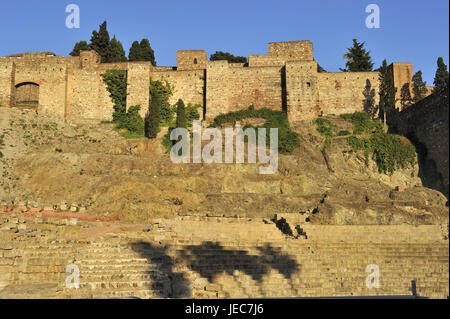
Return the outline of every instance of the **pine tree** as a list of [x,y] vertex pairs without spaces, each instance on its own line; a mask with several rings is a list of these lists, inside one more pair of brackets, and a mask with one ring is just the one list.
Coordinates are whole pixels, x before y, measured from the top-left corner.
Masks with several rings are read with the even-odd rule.
[[370,55],[370,51],[366,51],[363,47],[364,47],[365,42],[359,43],[357,39],[353,39],[353,47],[346,49],[349,51],[343,56],[347,60],[345,69],[341,69],[341,71],[348,72],[368,72],[373,70],[373,64]]
[[150,43],[148,39],[145,38],[141,40],[140,45],[140,51],[141,57],[140,55],[141,61],[150,61],[154,67],[155,65],[156,67],[156,63],[154,54],[154,50],[151,48]]
[[145,133],[146,137],[152,139],[156,138],[159,131],[160,117],[160,110],[161,98],[158,92],[155,92],[151,97],[151,101],[149,106],[149,110],[145,120]]
[[186,110],[184,102],[180,99],[179,99],[177,103],[177,110],[176,127],[179,128],[187,128]]
[[444,62],[443,58],[439,57],[437,61],[437,65],[438,67],[435,76],[434,81],[434,85],[435,87],[433,91],[436,92],[442,90],[448,90],[449,84],[449,73],[447,69],[447,65]]
[[403,109],[410,106],[412,103],[412,99],[410,87],[410,83],[406,83],[402,86],[401,91],[401,98],[400,100],[402,109]]
[[413,82],[413,93],[414,97],[413,98],[413,102],[416,103],[426,97],[427,91],[426,84],[427,83],[422,80],[422,71],[417,71],[413,76],[412,80]]
[[382,65],[379,69],[379,80],[380,84],[379,95],[380,96],[379,103],[379,110],[382,112],[383,116],[384,127],[384,131],[387,132],[387,124],[386,126],[387,119],[387,115],[395,109],[395,104],[396,100],[395,98],[397,89],[395,88],[392,70],[387,64],[387,60],[383,60]]
[[79,56],[80,56],[80,52],[85,50],[89,50],[89,46],[87,42],[85,41],[80,41],[75,44],[74,48],[70,54],[72,57]]
[[126,62],[127,60],[123,47],[121,42],[117,40],[115,36],[114,36],[112,40],[110,42],[110,53],[109,62]]
[[91,42],[89,46],[91,50],[95,50],[101,57],[101,63],[110,62],[111,54],[110,38],[109,34],[107,30],[107,22],[105,21],[100,25],[98,33],[95,29],[92,33]]

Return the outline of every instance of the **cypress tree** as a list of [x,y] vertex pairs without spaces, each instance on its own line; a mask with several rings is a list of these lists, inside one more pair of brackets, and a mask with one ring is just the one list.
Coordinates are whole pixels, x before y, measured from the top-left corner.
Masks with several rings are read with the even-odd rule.
[[129,52],[129,61],[133,62],[138,61],[147,61],[151,62],[153,66],[156,66],[156,63],[154,54],[154,50],[151,48],[150,43],[148,39],[142,39],[140,43],[137,41],[133,42]]
[[140,61],[142,55],[141,53],[141,49],[140,45],[138,41],[134,41],[129,51],[129,55],[128,58],[130,62]]
[[364,103],[364,111],[369,114],[372,118],[376,115],[377,111],[377,107],[375,105],[375,89],[372,88],[372,85],[369,79],[367,79],[365,88],[363,92],[364,98],[365,96]]
[[177,103],[177,110],[176,127],[179,128],[187,128],[186,110],[184,102],[180,99],[179,99]]
[[80,56],[80,52],[85,50],[89,50],[89,46],[87,42],[85,41],[80,41],[75,44],[74,48],[70,54],[72,57],[79,56]]
[[110,43],[110,53],[109,62],[126,62],[127,60],[123,47],[121,42],[117,40],[115,36],[114,36]]
[[110,62],[111,55],[110,38],[109,34],[107,30],[107,22],[105,21],[100,25],[98,33],[95,29],[92,33],[91,42],[89,46],[91,50],[95,50],[101,57],[101,63]]
[[409,83],[405,83],[401,89],[401,103],[402,109],[403,109],[411,105],[412,103],[412,99],[410,89],[410,85]]
[[379,97],[380,95],[379,104],[379,109],[383,115],[384,127],[384,131],[387,132],[387,124],[386,126],[387,119],[387,115],[395,109],[395,104],[396,100],[395,97],[397,89],[395,88],[392,70],[387,64],[386,58],[384,61],[383,59],[382,65],[379,69],[379,78],[380,82]]
[[413,98],[413,102],[416,103],[424,98],[425,98],[427,91],[426,84],[427,83],[422,80],[422,71],[417,71],[413,76],[412,81],[413,79],[413,92],[414,96]]
[[348,72],[367,72],[372,71],[374,65],[370,56],[370,52],[365,50],[364,47],[365,42],[359,43],[357,39],[353,39],[353,47],[346,49],[349,51],[343,56],[347,60],[345,69],[341,69],[341,71]]
[[160,117],[160,110],[161,98],[159,93],[155,91],[151,97],[151,101],[149,106],[149,110],[145,120],[145,136],[151,139],[156,138],[159,131]]
[[154,67],[155,65],[156,67],[156,63],[154,54],[154,50],[151,48],[150,43],[148,39],[144,38],[145,39],[142,39],[139,45],[140,47],[140,61],[150,61]]
[[435,75],[434,82],[435,87],[433,91],[436,92],[442,90],[448,90],[449,80],[449,73],[447,69],[447,65],[444,62],[443,58],[439,57],[437,61],[437,65],[438,67]]

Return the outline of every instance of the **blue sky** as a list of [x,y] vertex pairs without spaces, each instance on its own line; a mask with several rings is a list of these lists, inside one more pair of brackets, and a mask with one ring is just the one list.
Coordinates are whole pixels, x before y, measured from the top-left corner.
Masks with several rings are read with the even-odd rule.
[[[92,32],[106,19],[111,37],[115,35],[122,42],[127,53],[132,41],[149,38],[159,66],[176,66],[176,50],[181,49],[206,49],[208,56],[216,51],[227,51],[236,55],[267,54],[267,42],[309,40],[313,42],[315,59],[328,71],[337,71],[346,64],[343,56],[354,38],[365,42],[377,67],[385,57],[390,62],[413,62],[415,71],[422,70],[425,80],[432,86],[438,56],[442,56],[447,64],[449,60],[449,0],[370,0],[366,1],[348,0],[281,0],[199,1],[143,0],[111,1],[101,0],[39,1],[23,0],[19,2],[2,1],[0,8],[0,56],[21,52],[50,51],[60,55],[68,55],[76,41],[89,40]],[[381,29],[368,29],[365,25],[366,16],[365,7],[372,2],[380,7]],[[78,4],[81,12],[81,29],[68,29],[65,25],[67,14],[64,9],[71,3]]]

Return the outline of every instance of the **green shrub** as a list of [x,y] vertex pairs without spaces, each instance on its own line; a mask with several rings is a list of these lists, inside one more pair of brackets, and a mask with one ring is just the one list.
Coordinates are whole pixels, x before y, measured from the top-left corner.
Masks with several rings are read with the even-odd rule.
[[366,138],[360,139],[354,136],[348,137],[348,142],[354,151],[364,150],[367,163],[370,152],[372,154],[372,158],[376,163],[380,173],[392,173],[399,168],[403,168],[414,165],[416,160],[416,150],[414,145],[403,142],[399,136],[390,134],[378,133]]
[[334,127],[333,123],[329,120],[324,118],[318,118],[315,121],[316,126],[317,124],[317,132],[321,135],[327,139],[331,139],[334,136],[333,131]]
[[[243,119],[250,118],[262,118],[267,121],[261,126],[253,128],[266,128],[269,135],[270,133],[270,128],[278,128],[278,139],[279,151],[283,153],[291,153],[296,147],[300,145],[298,134],[290,129],[290,125],[285,112],[271,110],[266,108],[255,110],[254,106],[251,106],[247,109],[220,115],[215,118],[211,126],[214,127],[219,127],[226,123],[234,123]],[[267,138],[265,142],[270,143],[270,138]]]
[[347,130],[342,130],[338,132],[338,136],[347,136],[353,134]]
[[383,125],[381,122],[372,120],[368,114],[364,112],[357,112],[349,114],[342,114],[341,117],[347,121],[351,122],[353,126],[353,134],[359,135],[373,133],[379,133],[383,132]]
[[198,120],[200,119],[200,115],[198,111],[199,108],[201,108],[203,107],[199,104],[193,104],[189,103],[186,107],[186,116],[187,124],[189,127],[193,125],[192,124],[194,120]]
[[122,117],[117,126],[119,129],[123,128],[127,130],[131,133],[135,133],[141,135],[145,134],[144,133],[144,121],[140,115],[139,112],[141,108],[141,105],[138,105],[130,107],[126,114]]

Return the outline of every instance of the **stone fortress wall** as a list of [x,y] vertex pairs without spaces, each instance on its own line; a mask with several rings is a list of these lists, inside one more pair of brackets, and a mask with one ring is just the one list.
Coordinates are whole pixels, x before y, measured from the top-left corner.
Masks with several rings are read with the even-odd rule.
[[[275,110],[286,110],[290,121],[309,120],[321,115],[346,113],[363,110],[364,92],[367,82],[377,91],[378,83],[378,72],[329,72],[321,73],[317,72],[317,63],[313,57],[313,47],[311,41],[269,42],[269,54],[250,55],[248,64],[219,61],[208,61],[205,50],[179,50],[177,57],[177,67],[155,67],[147,62],[101,63],[96,51],[82,51],[79,57],[65,57],[46,52],[19,54],[0,58],[0,104],[10,106],[18,106],[22,101],[34,103],[39,113],[74,123],[95,122],[112,119],[113,105],[102,79],[101,74],[108,70],[126,70],[128,85],[127,106],[142,105],[141,114],[145,115],[150,97],[148,88],[151,80],[166,80],[174,87],[174,94],[169,102],[174,103],[181,98],[186,103],[199,104],[203,106],[205,120],[210,121],[219,114],[248,108],[252,104],[256,109],[265,107]],[[408,63],[392,63],[397,90],[407,83],[411,83],[412,65]],[[378,91],[374,97],[378,100]]]

